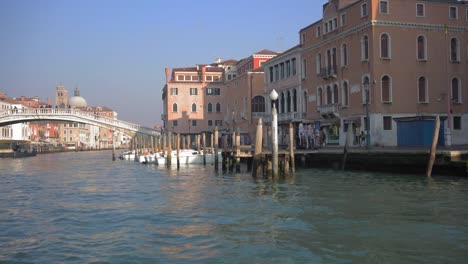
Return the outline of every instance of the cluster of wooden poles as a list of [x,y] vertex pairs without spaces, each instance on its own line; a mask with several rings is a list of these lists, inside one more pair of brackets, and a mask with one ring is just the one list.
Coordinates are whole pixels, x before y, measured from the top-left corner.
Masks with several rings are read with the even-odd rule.
[[[240,172],[240,164],[241,158],[246,158],[247,162],[247,170],[252,172],[252,176],[255,177],[262,175],[269,178],[273,178],[282,176],[286,177],[295,173],[295,166],[293,136],[293,124],[289,126],[290,133],[289,144],[289,150],[283,150],[278,153],[279,167],[279,173],[275,173],[272,163],[273,155],[272,151],[263,151],[263,128],[262,119],[258,119],[254,153],[252,154],[252,145],[241,145],[240,132],[236,131],[232,132],[232,148],[228,148],[228,135],[224,133],[221,137],[222,147],[221,153],[222,159],[222,170]],[[171,153],[174,147],[177,151],[177,168],[180,168],[179,155],[180,149],[189,149],[191,145],[191,136],[166,131],[157,136],[136,135],[131,142],[132,148],[136,153],[151,152],[159,152],[165,157],[170,157],[169,153]],[[215,160],[214,165],[215,170],[218,171],[219,135],[218,127],[216,127],[214,132],[207,132],[195,135],[195,143],[198,153],[203,149],[204,163],[206,165],[205,153],[214,153]],[[171,158],[167,158],[166,166],[171,166]],[[207,142],[207,133],[209,138]],[[115,159],[114,153],[112,158]]]

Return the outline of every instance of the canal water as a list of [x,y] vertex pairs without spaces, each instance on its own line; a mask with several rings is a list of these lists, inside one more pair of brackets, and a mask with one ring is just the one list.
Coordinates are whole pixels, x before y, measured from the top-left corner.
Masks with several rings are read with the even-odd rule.
[[131,161],[111,161],[111,152],[78,152],[41,155],[25,159],[0,159],[0,263],[466,263],[468,256],[468,178],[436,177],[430,180],[421,175],[403,175],[307,169],[298,171],[296,176],[286,180],[276,181],[252,178],[248,173],[232,174],[215,173],[212,166],[193,166],[170,170],[152,165],[144,165]]

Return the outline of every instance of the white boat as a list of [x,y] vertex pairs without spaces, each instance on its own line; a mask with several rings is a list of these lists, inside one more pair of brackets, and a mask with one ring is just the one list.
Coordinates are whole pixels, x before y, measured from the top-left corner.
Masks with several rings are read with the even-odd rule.
[[128,151],[122,152],[119,156],[120,159],[125,160],[134,160],[135,158],[135,152],[134,150],[130,150]]
[[[179,160],[180,164],[203,164],[203,151],[198,152],[197,150],[187,149],[183,149],[185,150],[180,150],[179,155]],[[159,165],[165,165],[167,161],[167,157],[163,157],[161,152],[146,156],[146,163],[155,163]],[[206,164],[214,164],[215,160],[215,156],[214,153],[206,153],[205,160]],[[171,154],[171,164],[177,164],[177,151],[173,150]],[[222,158],[221,153],[218,153],[218,162],[221,162]]]

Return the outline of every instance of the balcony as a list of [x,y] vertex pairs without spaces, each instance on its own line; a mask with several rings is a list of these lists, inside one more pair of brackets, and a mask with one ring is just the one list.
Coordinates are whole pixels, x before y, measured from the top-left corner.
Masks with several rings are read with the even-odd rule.
[[320,76],[324,79],[326,80],[331,79],[336,79],[337,77],[337,69],[336,65],[332,65],[334,66],[330,66],[322,68],[321,68],[320,72]]
[[321,115],[325,118],[339,117],[339,112],[341,108],[341,105],[337,103],[335,104],[331,104],[318,106],[318,110],[320,114]]
[[289,113],[280,113],[278,116],[278,122],[291,122],[298,118],[298,113],[296,112],[291,112]]

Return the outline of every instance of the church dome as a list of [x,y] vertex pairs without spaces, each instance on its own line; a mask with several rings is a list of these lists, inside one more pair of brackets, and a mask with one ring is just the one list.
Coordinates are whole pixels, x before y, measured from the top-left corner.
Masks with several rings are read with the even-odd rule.
[[79,108],[86,107],[88,106],[86,101],[82,96],[81,98],[79,90],[77,87],[74,92],[74,96],[70,98],[68,102],[71,108]]

